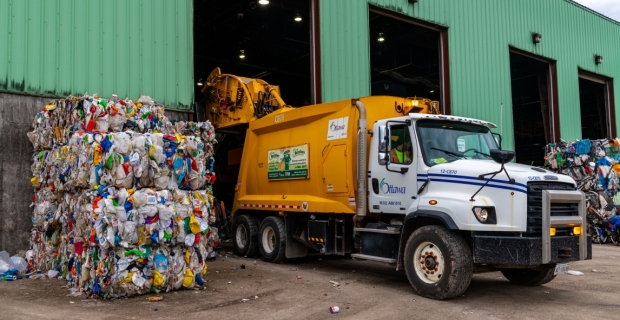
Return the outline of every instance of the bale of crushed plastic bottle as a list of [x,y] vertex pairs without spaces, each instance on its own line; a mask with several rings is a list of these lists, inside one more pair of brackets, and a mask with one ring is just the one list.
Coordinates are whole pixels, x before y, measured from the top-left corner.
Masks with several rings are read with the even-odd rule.
[[29,134],[34,150],[31,182],[34,186],[31,247],[26,256],[32,277],[61,277],[69,282],[72,293],[94,297],[111,298],[201,286],[207,269],[206,260],[215,256],[214,249],[219,243],[212,197],[214,130],[210,123],[179,122],[172,125],[163,115],[163,108],[146,96],[137,101],[121,100],[104,100],[97,97],[70,98],[49,104],[36,116],[34,130]]

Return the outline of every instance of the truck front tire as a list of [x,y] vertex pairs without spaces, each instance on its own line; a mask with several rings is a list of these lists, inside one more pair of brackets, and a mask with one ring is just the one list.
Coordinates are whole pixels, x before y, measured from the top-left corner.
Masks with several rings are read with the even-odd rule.
[[246,215],[242,215],[236,218],[233,237],[233,241],[235,252],[239,255],[244,257],[249,256],[255,256],[258,252],[258,236],[259,230],[257,221],[252,217]]
[[264,219],[261,224],[259,235],[259,250],[264,261],[271,262],[280,262],[285,259],[286,239],[286,231],[283,219],[279,217],[271,216]]
[[554,275],[555,269],[554,265],[540,269],[504,269],[500,271],[510,282],[518,285],[527,286],[537,286],[548,283],[553,280],[557,276]]
[[442,226],[433,225],[422,227],[416,230],[409,238],[406,245],[404,255],[404,267],[410,283],[418,295],[433,299],[448,299],[462,295],[470,284],[473,272],[473,262],[471,250],[460,234],[449,231]]

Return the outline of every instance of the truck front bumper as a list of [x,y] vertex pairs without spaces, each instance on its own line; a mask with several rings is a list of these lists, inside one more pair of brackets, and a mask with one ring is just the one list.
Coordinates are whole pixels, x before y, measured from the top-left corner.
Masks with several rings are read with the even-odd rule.
[[[542,237],[509,237],[487,236],[473,236],[473,257],[474,263],[481,264],[494,264],[528,266],[535,266],[543,264],[542,243]],[[549,264],[580,260],[579,249],[579,236],[559,236],[557,237],[551,237],[550,246],[550,259]],[[586,247],[587,249],[586,260],[592,259],[592,240],[590,236],[587,236],[587,242]]]

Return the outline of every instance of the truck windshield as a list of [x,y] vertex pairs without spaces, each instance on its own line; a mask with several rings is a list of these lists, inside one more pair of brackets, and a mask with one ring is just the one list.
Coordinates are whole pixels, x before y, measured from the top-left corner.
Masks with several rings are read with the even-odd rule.
[[428,166],[455,161],[461,159],[491,159],[490,154],[490,149],[498,149],[497,144],[489,128],[479,125],[449,121],[425,120],[419,120],[417,123],[417,132],[424,160]]

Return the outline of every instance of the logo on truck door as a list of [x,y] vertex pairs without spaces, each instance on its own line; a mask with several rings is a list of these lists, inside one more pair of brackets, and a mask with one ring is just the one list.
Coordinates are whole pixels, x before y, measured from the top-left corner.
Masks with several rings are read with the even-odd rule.
[[380,184],[380,188],[383,192],[385,194],[406,194],[406,187],[400,187],[393,185],[392,185],[387,182],[385,182],[385,178],[381,180]]

